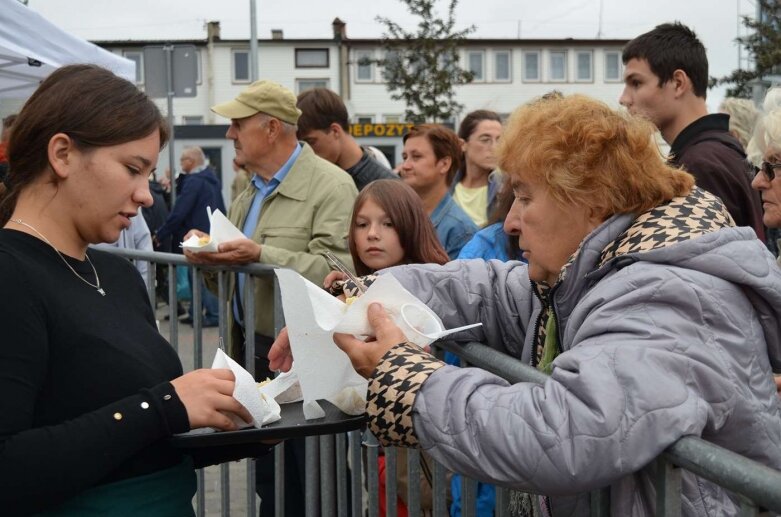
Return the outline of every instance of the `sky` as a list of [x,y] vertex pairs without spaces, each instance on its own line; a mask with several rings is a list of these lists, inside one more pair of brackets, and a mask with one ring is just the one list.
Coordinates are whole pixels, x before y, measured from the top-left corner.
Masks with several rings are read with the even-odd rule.
[[[472,38],[581,38],[630,39],[661,23],[678,20],[694,29],[707,48],[711,76],[725,76],[739,65],[739,52],[735,37],[746,32],[740,23],[739,14],[755,14],[755,0],[554,0],[547,2],[536,0],[461,0],[455,9],[458,27],[477,26]],[[220,21],[222,37],[228,40],[249,38],[250,1],[243,0],[28,0],[28,6],[68,32],[88,40],[204,39],[206,21]],[[376,16],[386,16],[410,31],[416,22],[401,0],[256,0],[258,38],[269,38],[271,29],[282,29],[286,38],[331,38],[331,21],[337,16],[347,23],[347,36],[354,38],[382,37],[383,27],[376,20]],[[724,88],[709,91],[708,107],[714,112],[724,95]],[[445,10],[449,1],[440,0],[438,5]]]

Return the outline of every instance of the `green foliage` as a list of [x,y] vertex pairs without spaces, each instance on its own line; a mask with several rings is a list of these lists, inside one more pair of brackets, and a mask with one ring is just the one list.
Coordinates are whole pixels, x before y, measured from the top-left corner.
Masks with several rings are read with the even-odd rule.
[[400,25],[385,17],[377,17],[377,21],[384,25],[383,44],[386,57],[373,61],[384,67],[383,75],[392,99],[404,101],[406,107],[405,116],[407,121],[417,123],[446,120],[460,112],[464,107],[455,100],[454,86],[471,82],[473,74],[461,68],[458,62],[458,45],[475,29],[474,25],[460,31],[455,29],[455,8],[458,0],[450,0],[447,19],[439,19],[434,11],[437,0],[401,0],[412,14],[420,18],[415,32],[404,30]]
[[727,90],[727,96],[745,98],[752,98],[752,83],[756,80],[771,74],[778,75],[781,62],[781,3],[776,0],[757,0],[763,13],[761,20],[743,16],[743,25],[751,31],[748,36],[736,38],[736,41],[747,49],[755,63],[755,70],[749,70],[737,69],[725,77],[711,79],[711,86],[719,84],[729,84],[733,86]]

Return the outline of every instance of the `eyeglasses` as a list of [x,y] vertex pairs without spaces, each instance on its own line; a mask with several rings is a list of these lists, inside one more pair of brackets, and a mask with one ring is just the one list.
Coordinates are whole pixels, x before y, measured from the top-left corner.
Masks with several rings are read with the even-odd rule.
[[773,181],[776,175],[774,170],[781,167],[781,163],[771,163],[764,161],[766,162],[762,162],[761,166],[757,173],[764,172],[765,175],[768,181]]

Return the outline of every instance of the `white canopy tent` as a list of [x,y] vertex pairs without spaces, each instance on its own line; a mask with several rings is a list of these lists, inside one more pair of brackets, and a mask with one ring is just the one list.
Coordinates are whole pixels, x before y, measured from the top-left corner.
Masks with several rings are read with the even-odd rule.
[[0,98],[27,98],[43,79],[55,69],[68,64],[87,63],[99,65],[131,81],[135,81],[135,63],[86,41],[68,34],[16,0],[0,0]]

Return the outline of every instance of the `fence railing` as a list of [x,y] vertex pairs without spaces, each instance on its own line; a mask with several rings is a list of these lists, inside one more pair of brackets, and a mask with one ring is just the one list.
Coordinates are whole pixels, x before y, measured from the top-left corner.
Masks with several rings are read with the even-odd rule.
[[[686,436],[671,446],[653,463],[658,516],[681,515],[681,469],[685,469],[736,494],[741,502],[741,515],[750,516],[781,512],[781,473],[695,436]],[[306,438],[306,516],[379,516],[379,483],[378,460],[380,449],[376,439],[367,432],[354,431],[346,434]],[[215,271],[218,277],[219,317],[219,336],[227,336],[227,309],[231,311],[226,288],[226,276],[239,272],[255,277],[273,276],[273,267],[256,264],[244,266],[192,266],[180,255],[132,250],[110,249],[112,253],[133,260],[150,261],[147,276],[150,301],[156,306],[154,283],[156,264],[193,267],[195,278],[200,278],[204,270]],[[457,344],[440,341],[436,347],[459,355],[464,364],[485,369],[513,383],[524,382],[545,383],[546,375],[510,356],[479,343]],[[257,512],[254,461],[246,461],[246,497],[242,505],[230,500],[230,477],[228,465],[221,465],[220,486],[221,516],[231,515],[231,506],[243,515],[254,516]],[[447,515],[447,472],[441,464],[434,463],[432,471],[432,499],[429,503],[434,516]],[[168,272],[169,340],[182,357],[178,336],[176,276],[172,266]],[[275,515],[284,517],[284,442],[275,447]],[[200,311],[193,311],[192,368],[203,367],[203,331]],[[469,517],[476,515],[477,481],[464,478],[461,487],[462,516]],[[590,492],[592,516],[610,516],[610,488]],[[387,475],[385,487],[386,516],[396,515],[398,489],[395,475]],[[406,502],[410,515],[421,515],[421,488],[420,483],[409,481]],[[246,368],[254,374],[254,318],[246,318]],[[420,480],[420,451],[408,450],[407,455],[408,480]],[[496,487],[496,516],[508,516],[509,490]],[[283,321],[278,284],[274,281],[274,319],[276,333],[283,327]],[[197,515],[205,516],[204,472],[199,472],[198,492],[195,501]],[[245,314],[254,314],[252,282],[245,282],[243,297]],[[396,472],[397,451],[393,448],[385,448],[385,473]],[[199,308],[201,300],[200,282],[192,282],[192,303]]]

